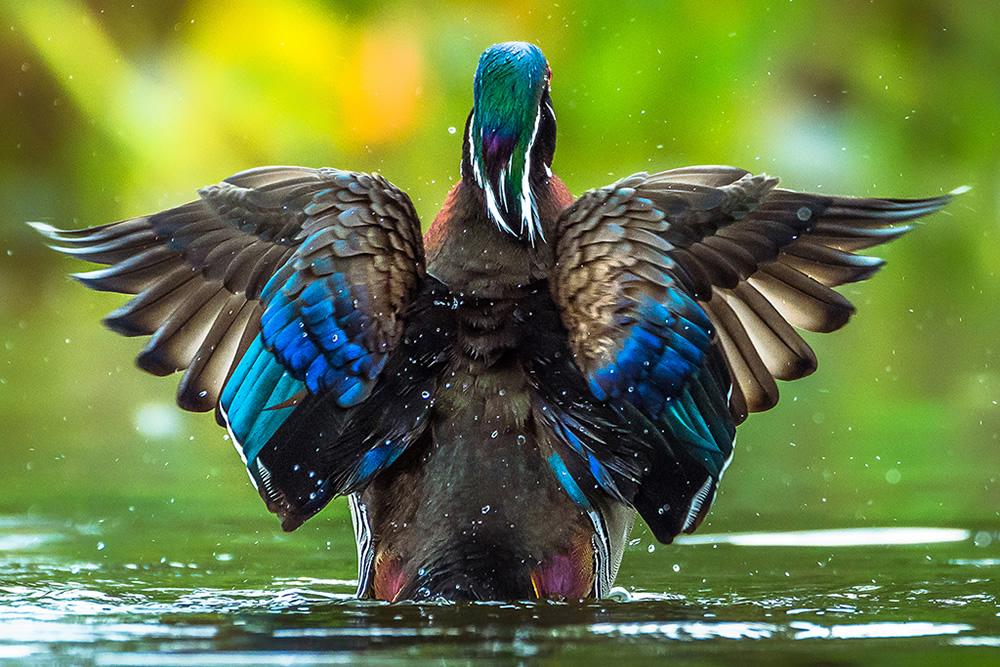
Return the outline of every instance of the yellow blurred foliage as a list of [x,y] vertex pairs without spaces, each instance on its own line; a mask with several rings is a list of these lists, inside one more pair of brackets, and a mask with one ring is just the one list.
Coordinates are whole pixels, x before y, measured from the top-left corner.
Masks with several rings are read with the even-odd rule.
[[[393,142],[413,129],[416,120],[415,103],[422,86],[422,61],[417,36],[403,25],[375,25],[363,30],[351,29],[314,4],[288,3],[277,13],[272,3],[252,0],[225,3],[199,3],[191,6],[191,36],[184,68],[186,76],[199,77],[199,93],[207,99],[214,97],[212,107],[219,115],[218,124],[258,138],[259,127],[266,126],[284,108],[302,106],[304,112],[293,117],[317,138],[338,137],[349,151],[375,143]],[[281,142],[277,136],[266,150],[278,150]],[[206,60],[216,67],[205,67]]]

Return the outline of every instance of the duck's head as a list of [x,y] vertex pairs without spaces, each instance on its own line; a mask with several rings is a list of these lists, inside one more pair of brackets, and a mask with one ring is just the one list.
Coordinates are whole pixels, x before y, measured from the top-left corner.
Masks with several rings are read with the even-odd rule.
[[467,122],[463,151],[462,177],[475,183],[482,191],[487,214],[499,228],[533,245],[543,238],[536,197],[551,175],[550,167],[555,149],[556,126],[550,98],[551,70],[539,47],[524,42],[508,42],[491,46],[481,55],[474,80],[474,106]]

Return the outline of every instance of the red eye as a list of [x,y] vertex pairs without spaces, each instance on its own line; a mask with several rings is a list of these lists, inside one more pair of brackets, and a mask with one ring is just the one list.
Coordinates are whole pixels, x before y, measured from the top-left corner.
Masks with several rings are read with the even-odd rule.
[[547,81],[551,83],[552,77],[552,70],[550,65],[547,65]]

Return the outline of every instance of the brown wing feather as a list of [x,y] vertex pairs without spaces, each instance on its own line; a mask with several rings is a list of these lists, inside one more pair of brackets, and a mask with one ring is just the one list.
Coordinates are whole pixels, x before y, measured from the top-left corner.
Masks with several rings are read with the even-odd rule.
[[137,295],[105,319],[106,326],[125,336],[152,335],[136,362],[142,369],[161,376],[185,369],[178,388],[178,405],[190,411],[215,409],[224,381],[260,329],[261,308],[258,300],[267,281],[282,270],[300,269],[327,256],[340,256],[349,282],[367,285],[371,301],[383,304],[376,323],[380,344],[392,343],[401,326],[397,319],[425,269],[419,221],[408,197],[378,175],[297,167],[264,167],[243,172],[199,191],[200,199],[159,213],[83,230],[63,231],[44,225],[34,225],[64,253],[109,267],[75,275],[84,286]]
[[570,334],[571,346],[584,370],[590,370],[619,342],[621,302],[627,293],[655,293],[667,275],[681,284],[709,314],[736,386],[730,404],[738,422],[749,412],[767,410],[779,400],[775,379],[791,380],[806,376],[816,368],[816,357],[795,328],[818,332],[832,331],[844,326],[855,308],[832,287],[867,279],[883,265],[880,259],[851,254],[896,238],[911,228],[903,223],[941,209],[952,195],[916,200],[845,198],[801,193],[775,188],[778,180],[731,167],[707,166],[630,176],[610,186],[586,193],[561,215],[552,288]]

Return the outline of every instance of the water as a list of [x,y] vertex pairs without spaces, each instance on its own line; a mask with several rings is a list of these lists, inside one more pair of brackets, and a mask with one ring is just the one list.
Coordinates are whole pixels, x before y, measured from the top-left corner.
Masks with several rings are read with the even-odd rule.
[[[349,567],[346,545],[316,550],[308,533],[303,541],[260,531],[257,521],[231,521],[206,541],[207,522],[170,515],[138,526],[124,518],[85,523],[35,517],[0,517],[0,656],[26,664],[151,665],[405,663],[423,661],[448,664],[482,657],[520,660],[553,659],[605,663],[623,655],[711,663],[785,661],[869,663],[875,658],[926,663],[1000,659],[1000,612],[997,599],[1000,564],[1000,535],[977,530],[908,528],[695,535],[649,554],[642,538],[630,547],[616,599],[590,603],[523,602],[510,604],[381,604],[353,600],[354,580],[324,576]],[[154,556],[157,548],[167,555],[183,545],[185,560]]]

